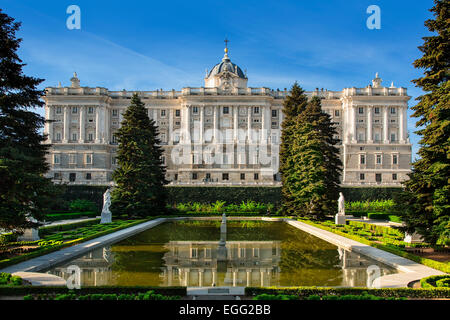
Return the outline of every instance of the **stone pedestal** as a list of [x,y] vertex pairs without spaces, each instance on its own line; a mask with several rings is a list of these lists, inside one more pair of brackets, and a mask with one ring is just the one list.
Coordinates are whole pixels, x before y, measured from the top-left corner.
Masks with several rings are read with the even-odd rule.
[[112,213],[108,210],[103,210],[101,214],[101,220],[100,222],[101,224],[110,223],[112,222]]
[[347,216],[343,215],[336,214],[335,217],[335,224],[338,225],[345,225],[346,223],[346,217]]
[[27,228],[29,229],[25,229],[24,234],[18,237],[18,241],[35,241],[40,239],[39,234],[38,228]]
[[419,243],[423,242],[423,240],[422,236],[415,232],[413,234],[405,233],[405,237],[403,241],[409,243]]

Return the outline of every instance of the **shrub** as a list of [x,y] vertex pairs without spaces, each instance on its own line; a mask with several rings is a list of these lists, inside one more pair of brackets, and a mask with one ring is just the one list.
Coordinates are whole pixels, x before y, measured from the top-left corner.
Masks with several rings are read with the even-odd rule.
[[97,209],[97,207],[93,201],[82,199],[77,199],[70,202],[69,207],[70,211],[79,212],[86,212],[90,211],[90,212],[98,210]]
[[432,276],[420,279],[420,283],[422,288],[440,288],[440,287],[444,288],[448,288],[450,285],[450,275],[439,275],[435,276]]

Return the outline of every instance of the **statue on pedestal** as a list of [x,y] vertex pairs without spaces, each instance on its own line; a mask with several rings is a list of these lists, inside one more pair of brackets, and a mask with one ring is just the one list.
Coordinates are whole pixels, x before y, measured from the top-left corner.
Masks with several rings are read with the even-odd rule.
[[112,214],[109,208],[111,204],[111,192],[109,187],[104,194],[103,197],[103,208],[101,214],[101,224],[107,223],[111,223],[112,221]]
[[345,207],[345,200],[343,195],[341,191],[339,194],[338,205],[338,212],[335,216],[335,224],[340,225],[342,224],[346,224]]

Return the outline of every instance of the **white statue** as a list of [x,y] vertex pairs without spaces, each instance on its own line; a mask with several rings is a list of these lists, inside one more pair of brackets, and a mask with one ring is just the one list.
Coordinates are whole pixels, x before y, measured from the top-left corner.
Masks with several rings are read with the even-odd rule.
[[345,200],[342,192],[339,193],[338,206],[338,215],[342,215],[345,216]]
[[101,224],[106,223],[111,223],[112,221],[112,214],[109,208],[111,204],[111,192],[109,187],[104,194],[103,197],[103,208],[101,214]]

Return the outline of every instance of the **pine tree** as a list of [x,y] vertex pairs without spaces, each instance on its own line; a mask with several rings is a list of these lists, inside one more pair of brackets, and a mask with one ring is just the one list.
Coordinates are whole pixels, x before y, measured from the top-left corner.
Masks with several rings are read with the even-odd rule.
[[418,104],[411,108],[414,112],[413,116],[419,119],[416,124],[419,129],[416,133],[421,136],[419,153],[420,159],[414,162],[409,178],[404,184],[405,190],[397,200],[399,211],[406,224],[404,230],[411,233],[415,231],[424,236],[425,240],[433,244],[447,241],[450,237],[450,148],[450,84],[449,80],[450,34],[450,2],[446,0],[435,0],[435,6],[430,10],[436,18],[427,20],[425,24],[429,31],[435,33],[435,35],[423,38],[425,43],[418,48],[424,55],[413,63],[416,68],[424,69],[424,76],[413,81],[417,87],[422,88],[425,93],[417,98]]
[[16,53],[22,40],[15,36],[21,24],[0,10],[0,228],[19,231],[24,228],[32,225],[28,218],[42,219],[45,210],[50,205],[54,189],[53,185],[50,180],[44,177],[49,168],[45,158],[50,144],[43,144],[46,138],[40,131],[45,122],[44,118],[29,109],[43,106],[43,101],[39,98],[45,94],[36,87],[45,80],[23,75],[22,69],[24,65]]
[[292,160],[293,168],[289,177],[287,176],[289,192],[293,200],[292,206],[295,214],[304,215],[320,219],[337,211],[337,202],[339,190],[340,176],[342,165],[339,156],[339,150],[336,146],[339,141],[334,138],[337,133],[330,116],[321,110],[321,100],[315,96],[308,104],[306,108],[301,114],[297,116],[292,136],[293,140],[292,149]]
[[307,97],[301,87],[295,82],[290,91],[290,95],[285,98],[283,105],[283,109],[284,119],[282,123],[281,138],[281,142],[279,156],[280,170],[282,182],[282,195],[283,211],[287,214],[291,214],[295,211],[294,204],[290,190],[291,189],[289,177],[291,176],[294,164],[292,161],[292,156],[293,132],[296,118],[300,113],[304,111],[307,105]]
[[117,155],[118,168],[113,172],[113,178],[116,183],[116,187],[112,190],[112,198],[111,211],[116,215],[126,214],[130,216],[142,217],[161,214],[165,211],[166,197],[166,192],[163,186],[169,182],[165,180],[165,167],[163,166],[162,157],[163,152],[160,143],[155,122],[148,117],[147,110],[137,94],[133,94],[130,105],[125,112],[121,127],[116,134],[119,144]]

